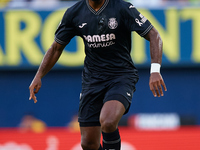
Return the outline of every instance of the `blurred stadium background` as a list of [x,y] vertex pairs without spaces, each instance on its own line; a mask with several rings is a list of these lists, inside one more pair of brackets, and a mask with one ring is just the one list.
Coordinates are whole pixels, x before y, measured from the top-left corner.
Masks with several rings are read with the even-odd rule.
[[[40,91],[37,95],[39,103],[35,104],[28,100],[29,96],[29,85],[33,78],[45,52],[47,51],[54,39],[54,33],[60,21],[65,10],[77,1],[41,0],[0,0],[0,150],[80,150],[80,135],[77,120],[77,116],[79,101],[79,95],[81,88],[81,73],[84,59],[83,44],[80,38],[75,37],[66,48],[62,56],[52,71],[47,74],[43,79],[43,85]],[[133,102],[130,110],[128,114],[124,116],[120,122],[120,131],[122,138],[122,150],[200,150],[200,95],[199,91],[200,79],[200,2],[196,0],[132,0],[131,2],[146,16],[159,31],[164,42],[163,61],[161,71],[168,90],[162,98],[154,98],[149,88],[148,82],[149,78],[150,57],[149,50],[149,43],[134,33],[133,32],[132,57],[139,71],[140,79],[137,85],[137,89],[133,97]]]

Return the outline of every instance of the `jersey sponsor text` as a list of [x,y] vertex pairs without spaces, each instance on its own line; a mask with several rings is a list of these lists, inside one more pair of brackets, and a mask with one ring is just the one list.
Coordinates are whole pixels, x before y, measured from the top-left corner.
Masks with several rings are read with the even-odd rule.
[[92,35],[94,36],[89,35],[85,36],[87,35],[83,35],[86,41],[89,42],[101,42],[110,41],[116,39],[116,38],[115,34],[111,33],[112,34],[108,34],[96,35]]
[[110,34],[94,35],[83,35],[83,36],[87,42],[87,43],[90,48],[94,48],[107,47],[112,45],[116,43],[112,40],[115,40],[116,38],[115,34],[112,33]]

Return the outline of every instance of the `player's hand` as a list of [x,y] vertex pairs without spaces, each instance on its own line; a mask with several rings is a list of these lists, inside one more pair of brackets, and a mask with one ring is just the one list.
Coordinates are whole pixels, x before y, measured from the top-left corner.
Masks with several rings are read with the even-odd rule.
[[150,90],[151,90],[155,98],[156,97],[158,96],[159,97],[164,95],[163,92],[162,86],[164,89],[164,91],[167,91],[167,89],[163,79],[161,75],[162,74],[155,72],[157,73],[151,73],[149,83]]
[[41,78],[34,78],[32,82],[29,87],[30,93],[30,95],[29,100],[33,99],[35,104],[37,102],[37,98],[36,98],[35,94],[38,93],[38,92],[41,87],[42,83],[41,82]]

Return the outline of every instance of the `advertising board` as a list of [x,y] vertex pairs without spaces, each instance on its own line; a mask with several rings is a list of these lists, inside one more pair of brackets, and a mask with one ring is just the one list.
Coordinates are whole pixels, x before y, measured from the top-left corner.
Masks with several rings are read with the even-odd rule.
[[[52,10],[43,10],[21,9],[6,9],[0,11],[0,68],[33,68],[39,65],[45,53],[51,45],[54,40],[54,33],[58,26],[67,7],[62,9]],[[160,33],[164,43],[163,62],[163,66],[198,66],[200,62],[200,41],[199,43],[200,35],[200,30],[198,30],[200,23],[199,17],[200,13],[200,8],[182,7],[184,8],[173,8],[151,9],[138,9],[146,18],[148,18]],[[84,45],[82,39],[78,37],[74,37],[64,51],[56,66],[56,67],[67,68],[82,67],[85,55],[84,52]],[[149,43],[135,33],[132,33],[132,50],[131,55],[134,62],[137,66],[142,67],[149,66],[150,62]]]
[[[189,128],[187,127],[175,130],[148,131],[136,130],[134,128],[130,128],[120,127],[120,131],[122,142],[122,150],[181,150],[200,150],[199,138],[200,140],[200,128],[198,127]],[[16,129],[0,129],[0,150],[15,150],[13,149],[22,150],[81,150],[80,143],[80,132],[74,132],[65,128],[54,128],[52,129],[47,129],[44,133],[39,133],[29,132],[23,133]]]

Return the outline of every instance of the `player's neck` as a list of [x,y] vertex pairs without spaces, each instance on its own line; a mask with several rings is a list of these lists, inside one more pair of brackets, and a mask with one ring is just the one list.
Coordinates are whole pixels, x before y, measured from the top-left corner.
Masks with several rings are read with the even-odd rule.
[[105,1],[106,0],[98,0],[92,1],[94,0],[88,0],[90,6],[96,11],[97,11],[101,8]]

